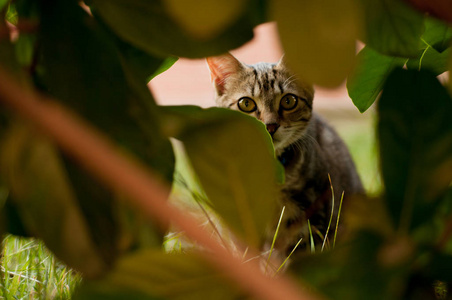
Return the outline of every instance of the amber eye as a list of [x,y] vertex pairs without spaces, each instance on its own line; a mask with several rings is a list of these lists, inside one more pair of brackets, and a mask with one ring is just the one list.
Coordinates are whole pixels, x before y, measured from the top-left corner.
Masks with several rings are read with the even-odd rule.
[[298,100],[296,96],[292,94],[287,94],[281,99],[280,106],[285,110],[291,110],[295,108],[297,106]]
[[254,112],[257,109],[256,104],[252,99],[247,97],[242,97],[238,102],[238,106],[241,111],[248,113]]

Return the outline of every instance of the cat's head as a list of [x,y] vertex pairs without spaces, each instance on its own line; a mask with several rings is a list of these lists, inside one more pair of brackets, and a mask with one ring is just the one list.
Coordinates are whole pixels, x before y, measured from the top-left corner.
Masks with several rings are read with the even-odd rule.
[[206,58],[216,90],[216,102],[218,106],[240,111],[255,117],[264,123],[272,137],[277,154],[281,153],[284,148],[297,141],[304,133],[311,118],[314,91],[311,85],[302,83],[286,67],[282,58],[278,63],[260,63],[253,65],[247,65],[239,61],[229,53],[221,56]]

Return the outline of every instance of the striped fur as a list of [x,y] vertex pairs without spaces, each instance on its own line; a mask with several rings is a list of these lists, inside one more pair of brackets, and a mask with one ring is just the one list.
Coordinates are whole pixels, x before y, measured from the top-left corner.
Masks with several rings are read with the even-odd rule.
[[[325,234],[331,211],[331,191],[328,177],[330,173],[335,193],[335,218],[337,214],[339,201],[342,191],[348,196],[363,193],[363,189],[355,167],[347,148],[335,131],[320,117],[312,111],[314,91],[312,86],[301,81],[286,68],[282,60],[276,64],[268,63],[260,63],[253,65],[245,65],[229,54],[218,57],[211,57],[207,59],[217,93],[216,102],[218,106],[240,111],[238,103],[244,96],[253,99],[258,108],[250,114],[266,124],[276,124],[276,130],[272,135],[276,154],[285,167],[286,181],[281,190],[280,206],[286,206],[283,224],[277,239],[276,248],[282,253],[288,253],[300,238],[308,242],[307,218],[314,230]],[[296,107],[290,110],[283,110],[280,99],[289,94],[295,95],[298,101]]]

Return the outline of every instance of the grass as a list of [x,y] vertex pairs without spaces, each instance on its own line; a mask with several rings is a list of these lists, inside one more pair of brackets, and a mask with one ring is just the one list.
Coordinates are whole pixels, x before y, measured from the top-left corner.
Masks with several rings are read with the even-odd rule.
[[81,276],[57,260],[44,245],[43,243],[34,239],[26,238],[20,238],[12,236],[6,236],[3,241],[3,246],[0,259],[0,298],[7,299],[70,299],[72,293],[74,289],[81,281]]

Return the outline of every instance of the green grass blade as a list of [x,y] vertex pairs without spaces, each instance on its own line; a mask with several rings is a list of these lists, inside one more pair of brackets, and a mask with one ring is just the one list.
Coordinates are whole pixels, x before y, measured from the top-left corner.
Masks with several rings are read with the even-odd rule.
[[343,191],[341,196],[340,205],[339,207],[337,219],[335,231],[333,243],[333,249],[335,246],[336,240],[338,227],[341,211],[343,199],[344,197],[344,191]]
[[321,250],[321,252],[323,252],[326,241],[328,236],[329,230],[331,225],[334,212],[334,190],[331,179],[330,174],[328,174],[328,178],[330,183],[330,186],[332,194],[332,202],[331,213],[328,225],[322,245]]
[[277,274],[283,267],[290,258],[291,256],[295,251],[303,239],[304,238],[300,238],[300,239],[294,247],[291,252],[286,258],[277,270],[273,276],[276,276]]
[[273,251],[275,242],[278,234],[281,222],[284,214],[285,209],[285,205],[282,209],[282,210],[277,226],[273,239],[269,255],[266,263],[265,272],[267,272],[268,265]]
[[313,236],[311,228],[310,222],[311,221],[307,220],[309,232],[310,239],[311,249],[311,253],[315,253],[315,248]]

